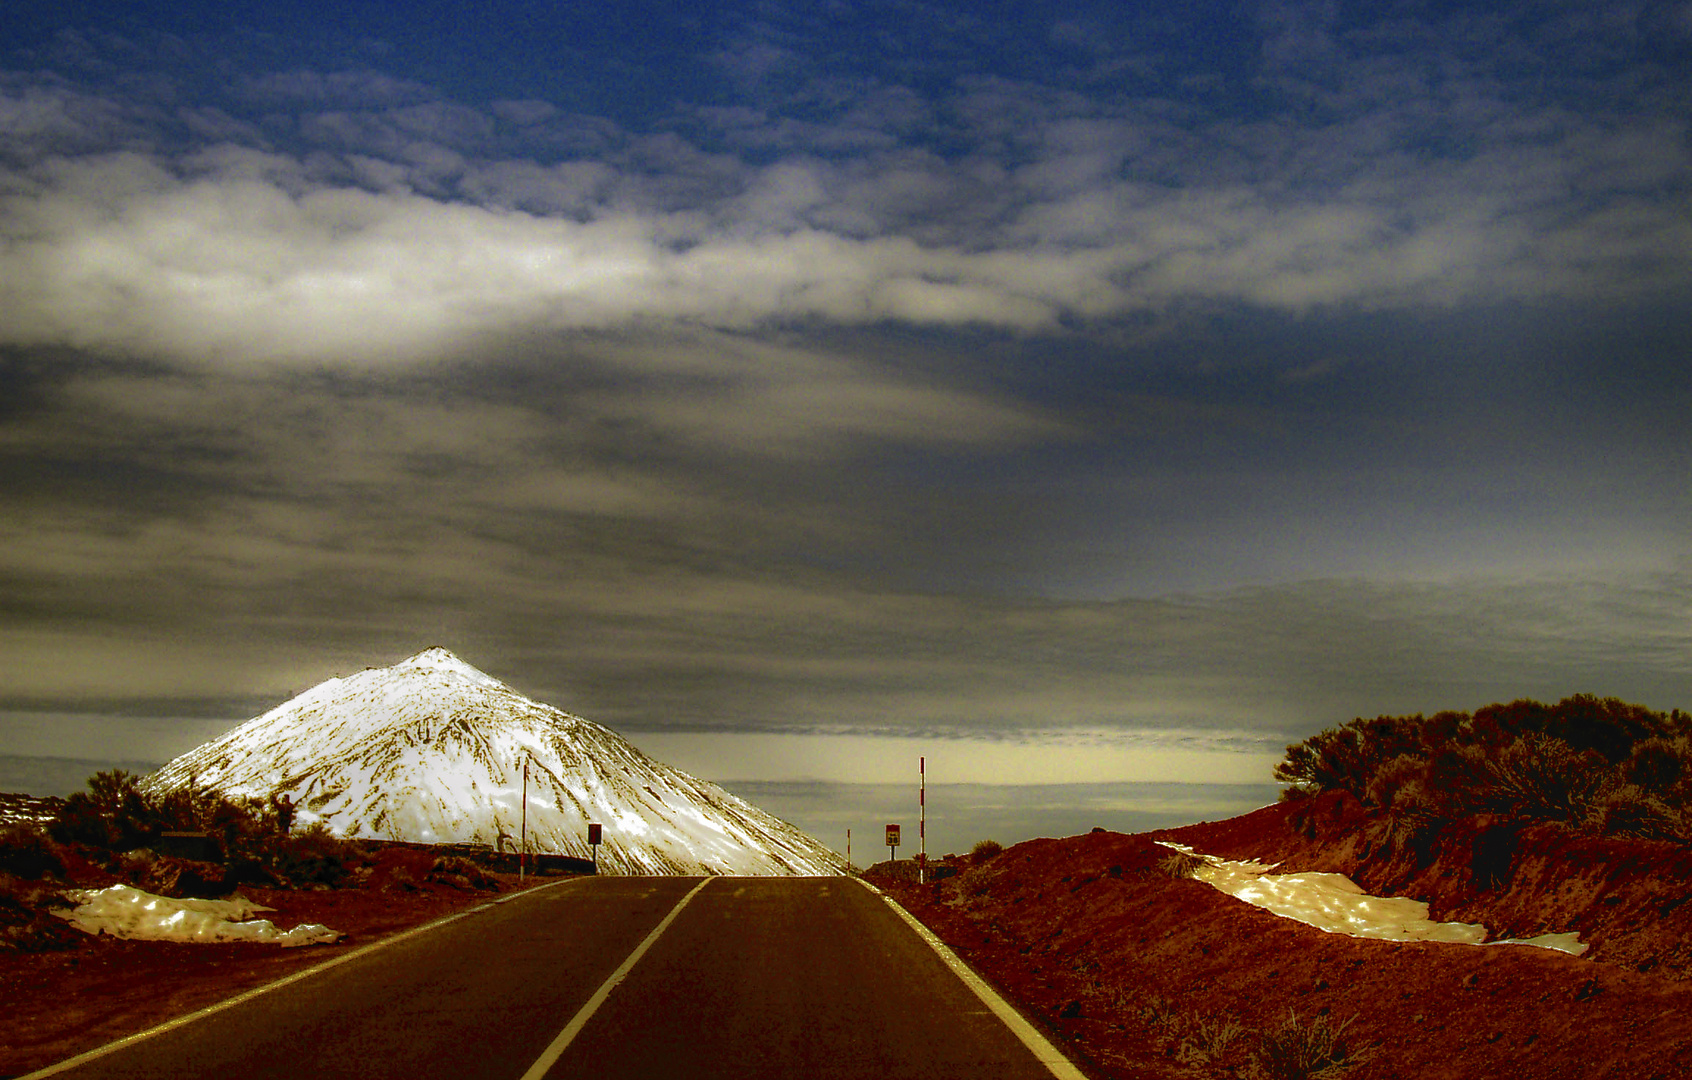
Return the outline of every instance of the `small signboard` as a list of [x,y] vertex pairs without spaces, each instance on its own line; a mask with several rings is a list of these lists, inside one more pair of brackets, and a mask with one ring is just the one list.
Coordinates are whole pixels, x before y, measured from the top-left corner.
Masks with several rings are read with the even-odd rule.
[[886,827],[886,847],[895,848],[900,845],[900,826],[897,824],[888,824]]
[[590,823],[588,826],[588,843],[592,846],[596,846],[601,843],[602,831],[602,826],[598,823]]

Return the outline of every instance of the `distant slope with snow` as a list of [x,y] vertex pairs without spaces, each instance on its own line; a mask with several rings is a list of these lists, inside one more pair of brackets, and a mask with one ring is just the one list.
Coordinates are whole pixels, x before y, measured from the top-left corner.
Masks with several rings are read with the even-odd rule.
[[494,845],[502,831],[514,846],[523,821],[523,765],[529,761],[527,827],[531,850],[588,857],[587,823],[603,824],[599,861],[603,872],[633,874],[832,874],[844,872],[844,860],[811,836],[711,784],[655,761],[607,728],[527,698],[438,647],[394,665],[328,681],[173,761],[145,779],[144,786],[157,793],[189,785],[237,796],[287,795],[296,803],[299,823],[319,820],[339,834],[421,842],[470,842]]

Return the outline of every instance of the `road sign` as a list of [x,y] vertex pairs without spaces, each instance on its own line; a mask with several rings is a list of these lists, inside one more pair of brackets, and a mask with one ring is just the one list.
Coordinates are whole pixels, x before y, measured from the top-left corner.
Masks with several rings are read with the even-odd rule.
[[588,826],[588,844],[596,846],[601,843],[602,833],[602,826],[598,823],[590,823]]
[[888,824],[886,827],[886,847],[895,848],[900,845],[900,826],[897,824]]

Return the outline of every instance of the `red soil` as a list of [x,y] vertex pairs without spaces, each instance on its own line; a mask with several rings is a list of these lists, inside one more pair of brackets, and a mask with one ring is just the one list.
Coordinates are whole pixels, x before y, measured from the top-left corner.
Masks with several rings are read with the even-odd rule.
[[1209,854],[1287,863],[1282,869],[1343,872],[1373,895],[1406,895],[1428,901],[1433,919],[1486,924],[1494,939],[1576,930],[1591,947],[1586,958],[1683,979],[1692,978],[1692,906],[1685,903],[1692,878],[1692,848],[1668,842],[1592,837],[1552,824],[1527,825],[1502,819],[1474,818],[1440,831],[1432,843],[1407,848],[1390,844],[1388,825],[1344,792],[1333,792],[1307,802],[1282,803],[1239,818],[1172,829],[1167,835]]
[[[1692,963],[1688,960],[1687,851],[1668,845],[1580,838],[1544,826],[1521,830],[1507,860],[1498,856],[1497,822],[1472,822],[1450,831],[1419,857],[1385,849],[1383,826],[1342,796],[1276,806],[1243,817],[1147,835],[1103,833],[1020,844],[935,885],[876,881],[1053,1032],[1098,1077],[1151,1078],[1253,1076],[1257,1035],[1278,1028],[1294,1010],[1303,1024],[1324,1017],[1376,1052],[1352,1079],[1692,1077]],[[189,945],[78,937],[70,950],[0,955],[0,1073],[25,1073],[489,898],[486,892],[426,880],[435,852],[397,847],[384,852],[362,887],[327,891],[246,890],[280,927],[319,921],[347,934],[340,944],[284,950],[262,944]],[[1241,903],[1197,881],[1171,878],[1158,866],[1170,853],[1153,839],[1173,838],[1210,854],[1284,862],[1281,869],[1345,872],[1377,895],[1406,894],[1430,901],[1433,917],[1485,923],[1498,937],[1576,930],[1594,946],[1584,959],[1541,949],[1368,941],[1328,934]],[[1224,1046],[1216,1036],[1230,1020],[1243,1031]]]
[[[1378,853],[1379,838],[1356,805],[1331,798],[1301,809],[1285,804],[1227,821],[1144,835],[1104,833],[1024,842],[935,885],[876,881],[1059,1037],[1099,1076],[1124,1078],[1254,1076],[1258,1034],[1279,1028],[1294,1011],[1301,1022],[1349,1023],[1348,1038],[1373,1047],[1373,1059],[1345,1074],[1354,1078],[1663,1078],[1692,1076],[1692,978],[1688,978],[1684,849],[1526,831],[1508,865],[1509,887],[1484,888],[1473,872],[1473,835],[1452,838],[1437,860],[1418,866],[1414,857],[1361,864],[1363,852]],[[1195,880],[1171,878],[1158,866],[1170,853],[1153,838],[1175,839],[1212,855],[1284,861],[1281,872],[1312,869],[1345,872],[1377,895],[1408,894],[1430,901],[1434,918],[1485,922],[1495,937],[1578,930],[1594,948],[1583,958],[1531,947],[1382,942],[1329,934],[1257,909]],[[1243,1031],[1220,1050],[1213,1035],[1231,1020]]]

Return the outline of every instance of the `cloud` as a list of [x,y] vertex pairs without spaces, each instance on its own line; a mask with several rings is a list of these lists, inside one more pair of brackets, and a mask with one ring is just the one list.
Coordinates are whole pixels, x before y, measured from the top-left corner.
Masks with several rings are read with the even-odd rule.
[[[1095,74],[1040,77],[1009,64],[974,72],[960,60],[1003,30],[971,19],[955,21],[961,53],[876,60],[872,42],[896,39],[901,22],[868,36],[849,13],[744,26],[715,52],[745,84],[721,100],[679,100],[660,125],[578,113],[537,97],[458,102],[414,80],[369,69],[257,71],[219,99],[186,106],[163,71],[140,93],[119,94],[80,65],[78,79],[11,73],[0,85],[0,123],[13,153],[1,182],[0,300],[7,343],[71,345],[194,363],[403,363],[460,352],[488,335],[537,329],[592,331],[664,324],[752,330],[814,322],[1075,333],[1152,315],[1246,307],[1297,314],[1585,300],[1650,301],[1685,291],[1692,231],[1681,209],[1692,175],[1672,71],[1614,72],[1638,31],[1605,23],[1530,21],[1570,73],[1546,79],[1494,20],[1458,18],[1420,25],[1341,23],[1330,4],[1264,7],[1250,52],[1204,54],[1166,27],[1136,24],[1137,40],[1088,59],[1069,43],[1075,23],[1055,20],[1028,43],[1096,66]],[[1139,85],[1147,65],[1233,86],[1219,97]],[[834,38],[863,53],[865,67],[810,70],[812,52]],[[912,25],[942,19],[938,12],[908,12]]]
[[165,118],[155,111],[137,109],[99,93],[78,89],[61,79],[5,72],[0,73],[0,148],[0,155],[13,161],[22,161],[43,153],[84,153],[147,144],[154,128]]
[[[675,515],[710,522],[711,500],[678,506],[660,489],[629,505],[622,491],[573,491],[562,507],[546,503],[547,493],[499,491],[506,515],[469,514],[456,497],[423,512],[424,487],[383,495],[363,523],[339,510],[239,499],[188,519],[164,518],[108,538],[72,519],[56,532],[40,514],[6,528],[5,680],[12,696],[47,701],[101,694],[228,698],[297,688],[343,666],[390,662],[426,644],[443,643],[527,692],[623,729],[848,733],[942,737],[1188,729],[1281,740],[1359,715],[1476,707],[1489,701],[1593,691],[1668,709],[1692,696],[1692,585],[1683,572],[1460,580],[1419,584],[1344,579],[1121,602],[1039,602],[861,591],[843,580],[758,557],[737,565],[731,551],[673,531]],[[764,548],[795,522],[740,516],[725,539]],[[151,568],[147,588],[118,572],[126,562]]]
[[1361,19],[1324,5],[1274,5],[1257,22],[1101,7],[1004,25],[919,5],[863,12],[844,7],[652,28],[651,51],[479,79],[462,64],[384,64],[364,43],[273,61],[249,39],[149,49],[94,39],[0,79],[0,675],[16,697],[196,698],[294,691],[341,666],[390,661],[438,642],[545,699],[636,729],[924,733],[1183,730],[1289,736],[1358,713],[1439,708],[1584,690],[1685,705],[1684,307],[1692,254],[1683,72],[1664,61],[1679,9],[1649,4],[1638,20],[1572,12]]
[[1077,302],[1106,285],[1076,280],[1052,256],[1011,252],[976,259],[960,252],[927,250],[897,238],[857,241],[813,230],[748,235],[705,232],[681,219],[619,214],[584,223],[440,201],[414,194],[317,187],[298,195],[272,180],[224,175],[180,180],[147,159],[126,155],[59,163],[6,202],[7,266],[0,301],[13,316],[5,327],[11,345],[69,345],[194,362],[405,362],[451,354],[478,336],[517,328],[604,329],[653,320],[745,328],[771,321],[821,317],[850,323],[896,319],[954,325],[977,323],[1033,327],[1049,324],[1067,299],[1059,290],[1079,285]]
[[[857,238],[795,223],[823,200],[823,186],[806,172],[783,165],[746,196],[750,219],[718,224],[699,216],[593,208],[589,220],[448,201],[384,184],[386,191],[322,185],[288,159],[266,158],[266,175],[254,175],[251,154],[203,158],[204,174],[182,177],[150,158],[132,154],[58,161],[12,181],[5,202],[4,304],[8,343],[93,348],[195,362],[407,362],[454,353],[481,336],[521,328],[599,330],[655,321],[745,329],[806,319],[1050,330],[1067,318],[1110,318],[1187,301],[1240,302],[1294,312],[1335,305],[1387,306],[1656,293],[1685,274],[1692,226],[1645,202],[1618,199],[1554,228],[1529,229],[1516,209],[1423,189],[1340,196],[1321,205],[1281,205],[1248,188],[1173,192],[1124,185],[1026,209],[1014,243],[983,250],[924,245],[894,235]],[[579,204],[615,181],[602,170],[514,170],[507,166],[479,188],[536,203]],[[451,177],[466,168],[460,158],[417,156],[405,176]],[[1653,174],[1632,170],[1643,183],[1672,181],[1674,162]],[[1478,167],[1499,174],[1503,161]]]

